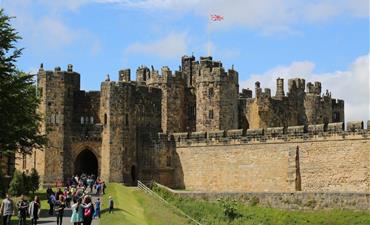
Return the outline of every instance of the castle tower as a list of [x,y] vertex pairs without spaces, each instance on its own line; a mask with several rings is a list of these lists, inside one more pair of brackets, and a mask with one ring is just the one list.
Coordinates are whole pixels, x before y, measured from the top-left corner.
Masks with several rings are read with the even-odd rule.
[[287,124],[288,126],[305,125],[307,124],[307,120],[305,112],[304,104],[305,96],[305,80],[300,78],[296,78],[292,79],[289,79],[288,82],[288,106],[287,110],[289,113]]
[[160,88],[162,91],[162,99],[161,103],[162,111],[162,123],[161,121],[162,132],[167,133],[182,132],[186,131],[187,122],[186,119],[185,91],[186,81],[183,76],[182,72],[178,71],[173,75],[171,70],[167,66],[163,66],[161,70],[161,75],[159,75],[157,71],[152,71],[152,76],[147,81],[147,86],[152,87]]
[[80,90],[80,74],[73,71],[73,65],[68,65],[67,71],[61,71],[61,67],[56,67],[54,71],[46,71],[41,67],[37,75],[37,82],[41,101],[38,109],[44,119],[41,126],[41,132],[45,134],[49,140],[43,151],[36,151],[32,154],[38,154],[34,156],[36,168],[39,172],[44,184],[55,184],[56,179],[61,179],[62,181],[66,174],[73,174],[65,165],[71,159],[71,139],[69,138],[72,131],[73,110],[74,100],[74,93]]
[[126,82],[130,82],[131,80],[131,78],[130,73],[131,75],[130,69],[122,69],[124,70],[120,70],[119,73],[119,81]]
[[280,99],[281,99],[285,96],[284,89],[284,79],[279,77],[278,79],[277,77],[276,83],[277,87],[276,85],[276,93],[275,98]]
[[189,87],[193,87],[194,85],[194,79],[196,68],[197,70],[195,63],[195,57],[193,56],[183,56],[181,59],[181,71],[186,80],[186,86]]
[[138,84],[145,85],[147,79],[150,79],[150,72],[149,68],[145,66],[142,66],[138,68],[136,72],[136,77]]
[[232,69],[227,72],[226,73],[220,62],[212,61],[212,57],[201,57],[199,66],[200,68],[199,74],[196,79],[196,103],[197,107],[196,114],[196,131],[203,131],[219,130],[230,129],[238,129],[238,108],[237,104],[238,96],[238,72]]

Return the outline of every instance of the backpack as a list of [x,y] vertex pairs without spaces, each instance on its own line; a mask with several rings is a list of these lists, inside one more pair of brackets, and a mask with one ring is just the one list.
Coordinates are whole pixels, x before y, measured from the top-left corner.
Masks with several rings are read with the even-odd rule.
[[89,208],[85,209],[84,214],[85,217],[92,217],[92,215],[93,215],[95,210],[94,209],[93,203]]

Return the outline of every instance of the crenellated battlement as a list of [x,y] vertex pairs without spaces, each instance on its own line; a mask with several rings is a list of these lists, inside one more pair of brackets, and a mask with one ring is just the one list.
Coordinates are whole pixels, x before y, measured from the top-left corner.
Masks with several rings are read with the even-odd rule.
[[207,82],[221,82],[228,83],[228,82],[237,84],[238,82],[238,72],[233,69],[233,68],[226,71],[224,67],[222,67],[222,63],[213,61],[210,63],[206,62],[208,63],[203,65],[201,60],[200,68],[197,75],[196,74],[195,80],[197,84]]
[[[370,129],[364,129],[362,121],[356,121],[347,123],[347,130],[344,130],[344,123],[339,123],[321,124],[305,126],[275,127],[262,129],[263,128],[245,130],[241,129],[231,130],[224,130],[204,132],[189,132],[175,133],[168,135],[160,134],[161,140],[170,140],[175,141],[177,147],[197,145],[227,145],[255,143],[280,142],[298,142],[327,140],[329,139],[338,140],[351,138],[360,139],[368,139],[370,135]],[[370,120],[367,122],[370,127]]]

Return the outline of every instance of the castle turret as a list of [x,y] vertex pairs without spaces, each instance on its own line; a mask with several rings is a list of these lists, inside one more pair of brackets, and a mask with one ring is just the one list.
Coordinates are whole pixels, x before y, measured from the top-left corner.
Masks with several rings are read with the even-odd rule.
[[150,78],[150,72],[149,68],[145,66],[142,66],[138,68],[136,72],[136,77],[138,84],[144,85],[146,82],[146,80]]
[[130,73],[131,75],[130,70],[131,69],[122,69],[124,70],[120,70],[119,73],[119,81],[126,82],[130,82],[131,80]]
[[194,66],[195,61],[195,57],[193,56],[183,56],[181,59],[181,71],[186,80],[186,86],[188,87],[192,87],[193,85],[195,72],[196,66]]
[[279,99],[281,99],[285,96],[284,87],[284,79],[279,77],[278,79],[277,77],[276,84],[276,93],[275,97]]
[[212,57],[201,57],[200,62],[200,70],[196,80],[196,131],[204,131],[230,129],[236,129],[238,126],[238,110],[237,106],[238,92],[238,73],[234,70],[225,71],[220,62],[212,61]]

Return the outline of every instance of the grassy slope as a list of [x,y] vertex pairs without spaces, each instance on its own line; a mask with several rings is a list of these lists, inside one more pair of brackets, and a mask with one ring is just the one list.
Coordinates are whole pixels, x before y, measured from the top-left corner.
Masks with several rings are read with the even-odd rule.
[[365,225],[370,224],[370,213],[335,210],[327,211],[287,211],[256,206],[249,206],[238,204],[236,208],[238,213],[242,216],[230,222],[223,214],[223,208],[219,203],[200,200],[195,200],[176,197],[162,189],[156,188],[156,192],[158,193],[172,204],[183,210],[186,213],[204,224],[217,225],[225,224],[236,225],[247,225],[251,224],[272,225],[288,225],[292,224],[313,225],[350,225],[354,224],[359,225]]
[[[107,191],[103,198],[101,224],[118,225],[124,224],[128,225],[184,225],[189,224],[185,218],[173,212],[174,211],[151,197],[146,195],[140,191],[133,188],[126,187],[120,184],[111,183],[107,185]],[[108,197],[112,195],[115,205],[115,210],[113,214],[109,214],[106,209],[108,202]]]

